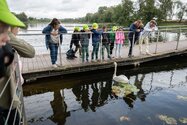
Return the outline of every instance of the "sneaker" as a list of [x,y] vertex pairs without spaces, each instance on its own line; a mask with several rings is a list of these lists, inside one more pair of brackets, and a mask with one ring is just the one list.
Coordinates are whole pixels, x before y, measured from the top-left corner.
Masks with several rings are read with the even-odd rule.
[[53,68],[57,68],[58,66],[55,64],[52,65]]
[[57,67],[60,67],[60,64],[56,64]]

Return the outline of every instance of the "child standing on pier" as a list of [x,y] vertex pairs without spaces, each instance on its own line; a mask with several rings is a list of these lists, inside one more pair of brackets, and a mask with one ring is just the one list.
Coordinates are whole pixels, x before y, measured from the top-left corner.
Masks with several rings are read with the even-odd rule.
[[81,32],[80,35],[80,39],[82,54],[82,62],[85,62],[85,58],[88,63],[89,59],[88,61],[89,56],[89,52],[88,48],[89,44],[90,34],[88,25],[83,25],[83,29],[79,32]]
[[[121,58],[121,48],[124,42],[125,38],[124,33],[121,27],[117,29],[119,30],[116,31],[115,39],[116,39],[115,43],[116,43],[115,58]],[[117,53],[118,51],[118,55]]]
[[106,48],[107,52],[107,56],[110,60],[111,59],[110,54],[110,44],[109,37],[109,33],[107,33],[107,27],[105,26],[103,26],[102,40],[102,60],[104,60],[104,49]]
[[[81,47],[79,42],[80,40],[80,34],[78,34],[80,30],[80,28],[79,27],[75,27],[74,30],[74,34],[73,32],[70,45],[70,48],[71,50],[74,43],[75,47],[75,52],[74,50],[75,54],[76,54],[76,53],[79,49],[79,54],[81,57]],[[76,59],[76,56],[75,57]]]
[[92,47],[93,45],[92,58],[91,58],[93,62],[94,60],[94,54],[95,56],[96,61],[99,61],[98,58],[99,44],[101,40],[101,35],[102,33],[98,31],[98,24],[97,23],[93,23],[91,31],[93,33],[92,36]]
[[110,56],[112,56],[113,48],[114,48],[115,38],[115,33],[117,29],[117,27],[115,26],[113,26],[112,29],[109,34],[110,48]]

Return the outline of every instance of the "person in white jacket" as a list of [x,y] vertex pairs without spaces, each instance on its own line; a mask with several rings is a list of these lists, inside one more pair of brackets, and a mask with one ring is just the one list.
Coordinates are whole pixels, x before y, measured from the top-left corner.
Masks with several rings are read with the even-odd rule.
[[151,32],[153,32],[159,29],[157,28],[156,24],[157,24],[155,20],[152,20],[146,24],[143,31],[142,31],[140,35],[139,44],[140,54],[142,54],[143,53],[142,48],[142,43],[145,42],[146,46],[146,50],[145,48],[146,54],[151,55],[151,53],[149,51],[149,38],[148,38]]

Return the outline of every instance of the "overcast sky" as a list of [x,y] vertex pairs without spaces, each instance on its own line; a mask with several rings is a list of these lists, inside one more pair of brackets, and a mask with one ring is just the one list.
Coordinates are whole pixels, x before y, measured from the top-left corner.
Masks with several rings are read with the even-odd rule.
[[92,13],[97,11],[99,6],[112,6],[117,5],[122,2],[120,1],[122,0],[7,0],[10,10],[17,13],[24,12],[29,16],[39,18],[55,18],[53,17],[60,18],[72,18],[83,17],[87,14],[85,13]]

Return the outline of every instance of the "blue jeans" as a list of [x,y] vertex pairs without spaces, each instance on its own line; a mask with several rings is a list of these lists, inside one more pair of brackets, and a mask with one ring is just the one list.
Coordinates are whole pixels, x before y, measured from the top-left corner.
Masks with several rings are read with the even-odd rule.
[[52,64],[56,64],[58,53],[58,44],[51,43],[49,44],[50,54]]
[[84,62],[85,61],[85,57],[86,57],[86,61],[89,61],[88,60],[89,55],[88,46],[82,46],[82,62]]
[[99,42],[92,44],[93,48],[92,55],[92,61],[94,58],[94,54],[96,57],[96,61],[98,59],[98,55],[99,47]]

